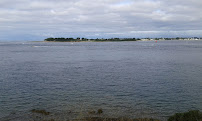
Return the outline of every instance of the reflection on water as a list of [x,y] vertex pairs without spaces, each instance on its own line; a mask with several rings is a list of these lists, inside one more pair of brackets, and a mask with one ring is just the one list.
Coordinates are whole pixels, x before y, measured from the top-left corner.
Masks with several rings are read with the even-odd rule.
[[0,43],[0,107],[0,119],[7,116],[14,117],[20,115],[26,115],[29,110],[40,108],[46,109],[59,115],[71,116],[71,114],[67,115],[69,111],[80,112],[84,110],[97,109],[102,108],[109,116],[152,117],[156,117],[162,119],[177,112],[181,112],[193,109],[197,109],[202,110],[202,98],[201,94],[202,90],[201,74],[202,68],[202,41],[160,41],[156,44],[154,41],[148,42],[143,42],[110,42],[66,43],[23,42],[25,43],[16,42],[11,43]]

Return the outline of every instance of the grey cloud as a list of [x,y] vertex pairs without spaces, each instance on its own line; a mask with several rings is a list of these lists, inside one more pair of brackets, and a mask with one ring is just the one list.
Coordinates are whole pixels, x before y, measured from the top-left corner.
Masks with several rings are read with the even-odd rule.
[[[124,37],[132,36],[145,37],[156,35],[157,36],[177,36],[178,32],[180,36],[183,33],[190,36],[200,35],[200,33],[195,31],[202,31],[202,11],[201,4],[202,6],[202,1],[198,0],[129,0],[0,0],[0,34],[4,34],[7,33],[7,35],[0,36],[0,39],[7,36],[8,40],[12,33],[18,34],[23,39],[23,35],[28,33],[39,38],[41,37],[42,39],[48,35],[61,36],[75,36],[104,37],[112,36],[116,37],[118,35]],[[151,31],[154,32],[151,35]],[[142,35],[140,31],[143,33]]]

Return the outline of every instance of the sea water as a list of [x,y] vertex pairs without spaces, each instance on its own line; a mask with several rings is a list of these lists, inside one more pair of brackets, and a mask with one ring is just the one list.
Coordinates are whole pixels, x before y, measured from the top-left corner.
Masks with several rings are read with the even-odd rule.
[[202,41],[159,41],[115,42],[76,42],[72,43],[58,42],[0,42],[0,120],[15,120],[16,116],[20,121],[33,109],[44,109],[58,115],[58,117],[71,117],[69,112],[75,112],[74,115],[78,115],[81,111],[93,110],[102,108],[105,115],[117,117],[119,116],[138,117],[151,117],[158,118],[163,120],[177,112],[182,112],[190,110],[202,110]]

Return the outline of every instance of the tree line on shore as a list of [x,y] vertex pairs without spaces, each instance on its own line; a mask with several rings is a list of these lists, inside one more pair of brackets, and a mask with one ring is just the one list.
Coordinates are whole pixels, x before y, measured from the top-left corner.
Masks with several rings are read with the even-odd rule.
[[189,37],[185,38],[181,37],[171,38],[140,38],[142,39],[138,38],[110,38],[106,39],[102,38],[91,39],[76,37],[78,38],[71,38],[73,37],[69,38],[65,38],[63,37],[57,38],[49,37],[51,38],[47,38],[43,41],[48,41],[63,42],[75,42],[90,41],[99,41],[97,42],[101,41],[99,42],[110,41],[131,41],[146,40],[198,40],[202,39],[202,38],[198,37]]
[[56,41],[65,42],[72,42],[87,41],[135,41],[140,40],[142,39],[130,38],[115,38],[103,39],[105,38],[99,39],[100,38],[94,39],[80,38],[81,37],[75,38],[66,38],[63,37],[59,38],[48,38],[43,41],[54,41],[58,42]]

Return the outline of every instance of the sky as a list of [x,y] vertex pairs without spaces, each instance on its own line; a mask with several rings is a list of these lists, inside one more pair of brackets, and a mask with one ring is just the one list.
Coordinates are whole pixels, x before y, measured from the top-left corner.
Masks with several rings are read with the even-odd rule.
[[152,38],[157,37],[202,37],[202,0],[0,0],[0,41],[25,40],[39,41],[49,37],[67,37],[104,38],[118,37],[123,38],[129,37],[140,38],[144,38],[148,37]]

